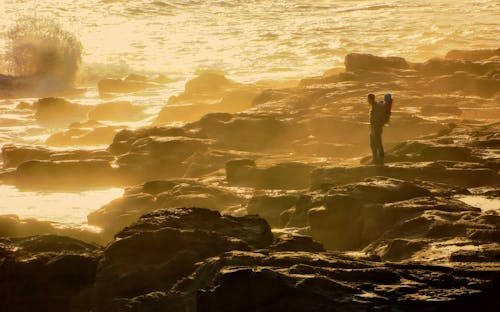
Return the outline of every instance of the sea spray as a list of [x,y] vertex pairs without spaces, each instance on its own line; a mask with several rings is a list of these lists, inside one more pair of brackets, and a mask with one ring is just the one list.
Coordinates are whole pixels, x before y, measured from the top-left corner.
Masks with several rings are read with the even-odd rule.
[[77,76],[81,61],[82,51],[82,45],[77,37],[64,29],[56,22],[49,19],[31,18],[21,18],[7,33],[7,40],[6,52],[3,58],[9,74],[18,77],[22,77],[32,81],[31,85],[35,88],[36,93],[47,93],[64,90],[72,87]]

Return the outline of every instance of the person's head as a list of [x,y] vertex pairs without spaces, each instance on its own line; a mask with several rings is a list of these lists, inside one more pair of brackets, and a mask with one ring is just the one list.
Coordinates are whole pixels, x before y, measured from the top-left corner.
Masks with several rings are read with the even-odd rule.
[[392,100],[392,95],[389,93],[388,93],[384,95],[384,100],[385,102],[389,102],[392,103],[393,99]]
[[367,99],[368,103],[372,104],[375,103],[375,95],[373,94],[368,94]]

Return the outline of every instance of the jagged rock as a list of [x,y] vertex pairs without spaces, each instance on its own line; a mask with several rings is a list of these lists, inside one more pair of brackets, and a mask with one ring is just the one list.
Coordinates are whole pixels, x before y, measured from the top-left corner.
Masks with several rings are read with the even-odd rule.
[[383,310],[388,309],[411,310],[417,307],[424,310],[472,308],[479,305],[494,305],[499,288],[498,283],[499,275],[496,267],[475,270],[470,268],[449,268],[425,265],[378,263],[330,253],[286,252],[274,252],[267,255],[247,252],[230,252],[207,260],[188,278],[176,285],[172,291],[158,292],[117,302],[115,307],[122,311],[139,311],[146,308],[153,310],[192,311],[303,311],[305,307],[313,311],[342,310]]
[[2,259],[0,266],[0,306],[3,311],[81,311],[86,304],[84,294],[85,289],[93,284],[100,250],[97,246],[66,237],[51,235],[20,238],[0,239],[0,255]]
[[195,268],[195,263],[230,250],[249,250],[249,245],[266,246],[272,242],[272,236],[269,227],[264,220],[254,217],[235,218],[222,216],[217,212],[204,209],[190,208],[191,209],[169,209],[159,210],[143,216],[137,223],[125,229],[117,235],[118,239],[106,248],[103,258],[100,263],[93,292],[94,304],[99,310],[108,310],[114,300],[121,298],[130,298],[157,290],[168,290],[179,279],[190,274]]

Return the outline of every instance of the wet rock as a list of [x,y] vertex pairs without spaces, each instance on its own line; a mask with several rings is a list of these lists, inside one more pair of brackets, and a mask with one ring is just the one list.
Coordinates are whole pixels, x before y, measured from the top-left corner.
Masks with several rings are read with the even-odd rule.
[[88,222],[91,225],[97,226],[103,229],[102,235],[105,236],[105,240],[111,240],[115,234],[127,226],[138,220],[143,214],[153,211],[158,208],[158,206],[153,196],[146,194],[138,194],[136,195],[130,195],[115,199],[97,210],[92,212],[87,216]]
[[120,128],[112,126],[101,126],[94,128],[89,129],[87,128],[73,128],[62,132],[58,132],[53,134],[48,137],[45,143],[50,146],[71,146],[78,145],[80,146],[85,145],[89,146],[102,145],[109,145],[113,140],[113,139]]
[[498,65],[494,62],[475,62],[463,60],[458,60],[444,59],[434,58],[420,64],[416,64],[415,67],[422,75],[430,76],[449,75],[453,74],[456,72],[464,72],[477,75],[483,75],[488,73],[488,72],[496,70]]
[[196,153],[202,153],[208,150],[211,142],[206,140],[186,137],[146,137],[148,138],[138,139],[131,144],[129,152],[118,157],[117,162],[119,166],[119,170],[124,177],[132,183],[136,183],[156,179],[162,179],[172,177],[182,177],[186,170],[187,166],[184,162],[191,156]]
[[225,114],[210,114],[203,117],[199,123],[201,133],[214,140],[216,145],[221,148],[233,149],[247,151],[261,151],[277,149],[284,146],[285,142],[288,142],[298,136],[303,134],[302,129],[297,126],[285,121],[280,120],[271,116],[233,116]]
[[25,161],[37,159],[40,160],[45,160],[50,158],[50,151],[46,149],[41,147],[21,146],[7,144],[2,147],[2,152],[3,166],[6,168],[14,168]]
[[51,124],[58,123],[63,123],[68,124],[72,122],[77,121],[86,120],[87,114],[91,107],[82,105],[76,104],[71,103],[64,99],[60,98],[42,98],[37,101],[34,105],[35,109],[35,117],[38,121],[45,122],[50,122]]
[[361,181],[367,177],[378,176],[382,176],[391,177],[396,179],[409,180],[417,179],[468,187],[491,184],[498,179],[495,172],[482,164],[461,162],[445,161],[436,161],[434,162],[424,162],[408,163],[404,162],[387,164],[383,167],[370,166],[352,167],[322,168],[316,169],[312,172],[311,181],[311,187],[314,189],[326,185],[336,185]]
[[43,147],[25,146],[7,144],[2,147],[3,166],[7,168],[15,168],[25,161],[34,160],[52,160],[56,161],[65,160],[87,160],[91,159],[98,160],[112,160],[113,156],[108,152],[104,150],[51,150]]
[[459,60],[463,60],[478,61],[487,59],[496,56],[500,56],[500,49],[482,49],[478,50],[452,50],[447,53],[445,57],[446,59]]
[[93,109],[88,112],[88,118],[92,120],[122,121],[134,121],[143,119],[145,116],[143,112],[143,108],[139,106],[136,106],[131,103],[127,101],[119,101],[113,102],[104,103],[96,105]]
[[272,189],[301,189],[308,188],[310,184],[310,174],[314,167],[312,165],[295,162],[281,163],[264,168],[257,168],[252,165],[252,161],[244,160],[236,160],[226,163],[226,177],[229,183],[236,185]]
[[325,250],[323,246],[319,243],[313,240],[310,236],[292,235],[283,235],[275,240],[275,241],[269,248],[272,252],[281,251],[296,251],[319,252],[324,252]]
[[270,196],[268,195],[253,196],[248,203],[247,210],[249,214],[256,214],[265,219],[271,226],[276,227],[282,227],[286,224],[282,224],[280,216],[282,212],[294,206],[297,200],[297,196],[292,195]]
[[56,161],[33,160],[24,162],[18,166],[14,174],[14,184],[25,186],[34,186],[44,188],[65,188],[118,185],[120,184],[116,171],[111,167],[109,161],[99,160],[70,160]]
[[66,237],[50,235],[22,238],[0,239],[0,253],[2,260],[0,267],[0,305],[4,311],[63,311],[80,310],[85,303],[83,294],[86,288],[93,284],[100,250],[97,246]]
[[368,54],[351,53],[345,56],[345,67],[347,72],[359,70],[378,71],[383,71],[393,69],[405,69],[409,68],[409,65],[404,58],[396,57],[381,57]]

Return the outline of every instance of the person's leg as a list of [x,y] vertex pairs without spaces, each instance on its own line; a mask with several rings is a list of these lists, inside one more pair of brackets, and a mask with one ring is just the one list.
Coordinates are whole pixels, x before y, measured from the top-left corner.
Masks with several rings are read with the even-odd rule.
[[383,126],[376,126],[374,130],[374,144],[377,156],[377,163],[382,164],[383,164],[384,158],[384,151],[382,143],[382,132]]
[[374,126],[371,126],[370,129],[370,145],[372,152],[372,161],[373,163],[377,163],[378,161],[378,149],[376,145],[375,131]]

